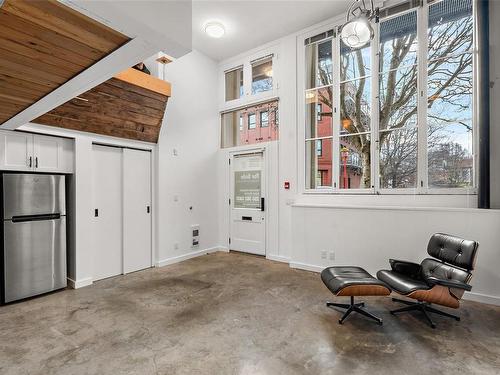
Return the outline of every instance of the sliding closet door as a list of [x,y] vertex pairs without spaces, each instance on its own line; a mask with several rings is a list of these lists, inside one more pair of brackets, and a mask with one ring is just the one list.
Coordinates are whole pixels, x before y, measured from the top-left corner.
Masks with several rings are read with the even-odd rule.
[[123,220],[123,233],[124,273],[128,273],[147,268],[152,267],[152,245],[151,241],[152,235],[151,204],[151,153],[147,151],[143,151],[130,149],[123,149],[123,207],[124,211]]
[[87,249],[94,252],[94,280],[98,280],[117,275],[122,274],[123,266],[122,243],[123,234],[122,227],[122,149],[97,145],[93,145],[93,205],[94,209],[93,216],[93,249]]

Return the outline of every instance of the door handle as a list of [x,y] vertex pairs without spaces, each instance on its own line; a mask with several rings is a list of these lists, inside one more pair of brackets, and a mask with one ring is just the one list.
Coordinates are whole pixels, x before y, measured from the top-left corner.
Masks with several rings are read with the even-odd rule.
[[28,165],[31,169],[32,165],[32,158],[30,155],[29,159],[29,163],[28,161],[29,164]]
[[94,211],[94,216],[97,217],[99,216],[99,213],[97,207]]
[[261,197],[261,211],[265,211],[265,198],[263,197]]
[[38,168],[38,157],[35,157],[35,168]]
[[148,205],[146,210],[148,214],[149,212],[150,214],[150,206]]

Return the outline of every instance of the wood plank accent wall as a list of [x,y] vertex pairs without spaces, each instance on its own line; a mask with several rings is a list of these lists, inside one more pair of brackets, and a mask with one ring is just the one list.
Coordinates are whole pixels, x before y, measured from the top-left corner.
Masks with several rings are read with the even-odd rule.
[[45,114],[33,121],[37,123],[69,129],[149,142],[157,143],[167,102],[172,88],[169,83],[136,70],[129,69]]
[[0,124],[17,114],[130,40],[128,37],[54,0],[33,1],[29,0],[5,0],[0,9]]

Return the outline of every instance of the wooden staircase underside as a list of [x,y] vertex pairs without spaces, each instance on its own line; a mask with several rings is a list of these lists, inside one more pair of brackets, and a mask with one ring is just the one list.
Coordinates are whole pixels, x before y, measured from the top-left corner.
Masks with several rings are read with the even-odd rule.
[[23,0],[4,0],[0,9],[0,125],[33,104],[130,40],[128,37],[54,0],[35,1]]
[[167,102],[171,94],[171,87],[169,83],[131,68],[56,108],[34,120],[35,123],[123,138],[157,143]]

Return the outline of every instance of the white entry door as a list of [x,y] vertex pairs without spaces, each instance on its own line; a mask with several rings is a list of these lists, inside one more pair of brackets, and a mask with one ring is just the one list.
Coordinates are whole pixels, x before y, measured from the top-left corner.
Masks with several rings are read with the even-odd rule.
[[123,205],[124,209],[123,224],[123,233],[124,273],[132,272],[148,268],[152,266],[152,245],[151,241],[152,233],[151,206],[151,152],[131,149],[123,149]]
[[266,235],[265,210],[265,200],[266,196],[265,187],[264,152],[255,152],[257,153],[236,154],[232,156],[231,163],[231,200],[230,249],[245,252],[261,255],[265,255],[266,251],[265,244]]
[[123,269],[122,242],[123,237],[122,226],[122,149],[97,145],[93,145],[93,205],[94,209],[93,232],[93,249],[88,249],[94,251],[94,270],[93,275],[94,281],[121,274]]

